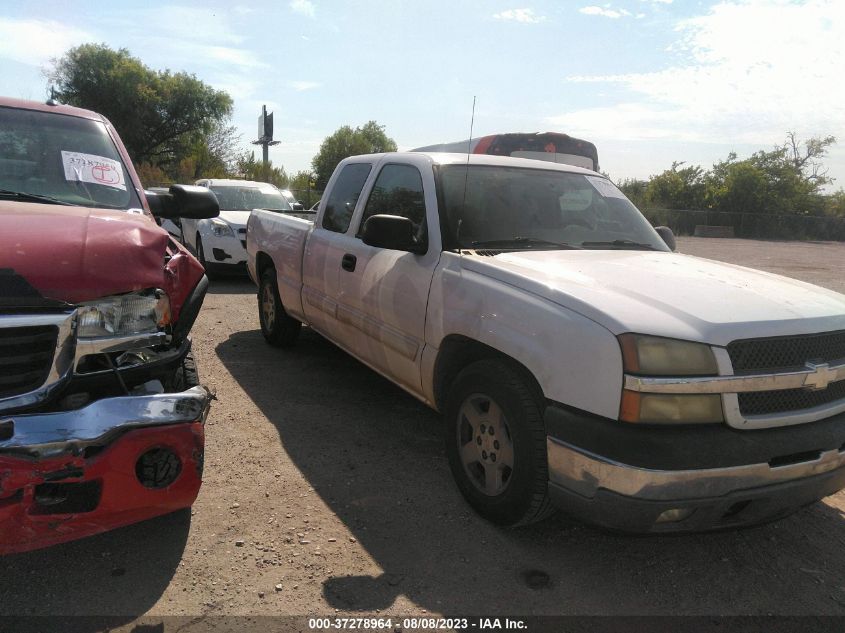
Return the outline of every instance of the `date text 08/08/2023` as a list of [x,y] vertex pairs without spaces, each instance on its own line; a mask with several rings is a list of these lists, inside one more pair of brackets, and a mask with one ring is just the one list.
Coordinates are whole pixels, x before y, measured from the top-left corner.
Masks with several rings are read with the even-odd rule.
[[416,617],[398,619],[393,618],[308,618],[308,626],[309,630],[392,630],[520,630],[528,628],[524,620],[518,619],[491,617],[457,618]]

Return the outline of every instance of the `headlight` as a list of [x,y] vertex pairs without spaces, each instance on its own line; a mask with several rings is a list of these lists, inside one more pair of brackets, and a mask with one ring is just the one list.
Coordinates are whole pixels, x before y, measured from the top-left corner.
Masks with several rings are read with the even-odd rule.
[[619,337],[623,358],[624,369],[626,373],[649,376],[709,376],[718,375],[718,368],[711,348],[706,344],[635,334],[624,334]]
[[621,421],[648,424],[698,424],[723,422],[722,401],[720,394],[655,394],[623,390],[620,411]]
[[135,334],[154,333],[170,323],[170,306],[167,294],[159,290],[148,290],[140,292],[107,297],[82,304],[78,313],[78,337],[85,338],[117,337]]
[[223,237],[230,236],[234,237],[234,233],[232,229],[229,224],[222,220],[218,218],[211,219],[211,230],[214,235],[218,237]]

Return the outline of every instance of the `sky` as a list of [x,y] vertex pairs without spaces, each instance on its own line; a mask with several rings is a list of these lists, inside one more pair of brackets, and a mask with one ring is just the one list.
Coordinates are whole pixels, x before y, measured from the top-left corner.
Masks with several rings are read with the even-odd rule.
[[602,169],[614,179],[644,178],[670,168],[674,160],[707,168],[733,151],[741,158],[784,142],[788,130],[803,138],[832,134],[840,140],[825,161],[836,188],[845,187],[845,3],[841,0],[614,0],[607,2],[556,0],[397,0],[163,1],[88,3],[47,0],[0,0],[0,95],[42,101],[49,92],[44,70],[69,48],[89,41],[127,49],[151,68],[190,72],[210,85],[228,92],[234,100],[233,118],[246,151],[257,135],[257,119],[263,104],[274,113],[276,146],[270,149],[270,159],[291,173],[308,168],[323,139],[342,125],[358,126],[375,119],[402,149],[469,138],[474,97],[476,101],[473,136],[504,132],[564,132],[596,143]]

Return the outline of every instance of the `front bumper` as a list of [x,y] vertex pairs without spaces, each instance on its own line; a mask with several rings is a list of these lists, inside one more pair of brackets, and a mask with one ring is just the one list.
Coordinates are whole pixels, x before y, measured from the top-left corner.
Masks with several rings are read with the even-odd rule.
[[247,259],[246,244],[246,233],[240,233],[240,227],[231,227],[236,235],[217,236],[210,232],[202,237],[206,263],[224,267],[245,267]]
[[550,495],[559,507],[587,521],[613,529],[634,532],[662,532],[699,531],[755,524],[775,519],[845,488],[845,414],[803,426],[755,431],[737,431],[723,425],[682,428],[647,428],[603,419],[551,405],[546,412]]
[[118,397],[99,400],[79,410],[54,413],[13,415],[0,421],[0,554],[27,551],[95,534],[188,507],[194,502],[201,484],[204,442],[204,424],[211,397],[204,387],[195,387],[180,393]]

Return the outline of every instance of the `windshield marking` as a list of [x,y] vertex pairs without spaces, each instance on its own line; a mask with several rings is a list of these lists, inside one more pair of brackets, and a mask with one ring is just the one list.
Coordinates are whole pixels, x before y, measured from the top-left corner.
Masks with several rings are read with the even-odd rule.
[[119,189],[126,190],[122,166],[118,161],[97,155],[61,150],[65,179],[69,181],[75,181],[107,186]]
[[585,175],[586,178],[599,194],[606,198],[611,197],[625,199],[624,195],[618,188],[605,178],[595,176]]

